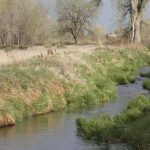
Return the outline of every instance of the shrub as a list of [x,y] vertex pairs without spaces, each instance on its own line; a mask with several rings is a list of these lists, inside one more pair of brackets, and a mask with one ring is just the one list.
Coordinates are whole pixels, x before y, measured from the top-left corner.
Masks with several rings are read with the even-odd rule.
[[106,115],[95,118],[89,121],[87,121],[84,119],[77,119],[76,122],[79,134],[84,138],[97,141],[103,143],[103,142],[107,143],[111,143],[126,142],[134,149],[138,149],[140,147],[147,147],[147,146],[150,142],[150,130],[149,126],[150,120],[150,99],[143,96],[139,96],[129,104],[127,110],[116,116],[112,117],[112,118]]
[[143,84],[143,88],[149,90],[150,90],[150,80],[145,80]]

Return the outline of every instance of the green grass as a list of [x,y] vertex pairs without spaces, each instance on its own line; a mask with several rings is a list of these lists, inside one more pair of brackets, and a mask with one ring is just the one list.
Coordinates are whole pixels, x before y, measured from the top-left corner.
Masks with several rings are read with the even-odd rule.
[[8,99],[7,102],[1,111],[3,114],[3,115],[8,114],[6,113],[13,115],[11,116],[17,120],[18,121],[22,121],[20,120],[25,119],[29,117],[30,115],[31,117],[32,112],[32,108],[28,106],[25,102],[18,98],[10,98],[12,99]]
[[120,114],[111,118],[111,117],[107,116],[107,115],[95,118],[90,121],[86,121],[85,119],[77,119],[76,122],[80,135],[86,139],[96,140],[97,141],[103,143],[114,143],[123,142],[127,143],[134,149],[146,150],[149,148],[147,147],[150,142],[150,130],[149,126],[150,122],[150,99],[143,96],[139,96],[129,104],[127,110]]
[[[150,79],[148,79],[144,81],[143,84],[143,88],[149,90],[150,90]],[[150,78],[150,72],[146,73],[140,73],[142,77]]]
[[143,88],[149,90],[150,90],[150,79],[146,80],[143,82]]
[[[70,91],[65,95],[67,95],[68,105],[69,105],[71,109],[84,108],[90,105],[98,105],[98,104],[111,99],[115,99],[116,97],[116,92],[115,85],[118,84],[125,84],[134,82],[136,74],[137,68],[146,64],[150,63],[149,55],[146,54],[146,55],[141,52],[137,52],[136,50],[127,51],[129,50],[119,50],[105,51],[105,49],[102,51],[97,50],[90,55],[84,55],[84,58],[89,65],[90,63],[90,66],[81,65],[78,67],[78,71],[80,75],[80,78],[84,79],[87,82],[83,85],[75,84],[76,85],[72,84],[71,91],[70,93]],[[128,55],[132,55],[131,59]],[[114,63],[113,61],[114,58]]]
[[[61,56],[52,56],[44,58],[39,58],[28,60],[23,62],[17,63],[11,65],[1,66],[0,71],[1,86],[0,91],[0,115],[2,111],[9,114],[12,114],[15,120],[18,121],[33,115],[48,111],[58,111],[67,108],[70,110],[84,109],[83,108],[91,106],[98,105],[106,101],[111,100],[116,98],[116,84],[125,84],[130,82],[134,82],[135,75],[138,67],[149,64],[150,62],[150,57],[148,49],[127,49],[105,48],[103,49],[99,49],[94,51],[89,54],[81,54],[81,56],[78,56],[79,62],[76,58],[76,56],[74,53]],[[75,55],[75,59],[74,61],[72,55]]]
[[74,110],[78,109],[82,109],[88,106],[94,106],[98,104],[102,103],[108,100],[109,99],[115,99],[116,95],[114,94],[116,94],[114,86],[115,86],[113,82],[110,80],[100,76],[100,75],[96,73],[91,76],[89,76],[86,78],[87,82],[87,85],[82,86],[78,85],[73,85],[72,88],[73,89],[72,92],[68,93],[66,96],[67,101],[68,103],[69,109]]
[[150,72],[148,73],[140,73],[141,76],[144,77],[150,78]]

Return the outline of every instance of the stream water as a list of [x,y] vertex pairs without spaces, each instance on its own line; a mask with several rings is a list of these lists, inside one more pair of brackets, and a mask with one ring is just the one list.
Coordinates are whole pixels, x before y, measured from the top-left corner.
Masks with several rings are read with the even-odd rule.
[[[0,129],[0,150],[102,150],[106,147],[103,145],[97,145],[95,142],[85,141],[77,135],[75,120],[80,117],[85,117],[83,118],[89,119],[102,113],[107,113],[111,115],[117,114],[124,110],[127,106],[129,101],[130,101],[136,96],[141,94],[150,95],[148,91],[143,89],[142,86],[143,81],[145,78],[140,77],[138,73],[136,79],[135,83],[125,85],[121,85],[117,86],[117,94],[118,96],[116,101],[106,103],[102,106],[90,109],[87,109],[80,112],[76,112],[68,113],[67,112],[53,113],[42,116],[31,118],[22,122],[17,123],[17,125],[13,127]],[[129,150],[125,144],[109,145],[109,150]],[[150,67],[142,67],[138,72],[150,72]]]

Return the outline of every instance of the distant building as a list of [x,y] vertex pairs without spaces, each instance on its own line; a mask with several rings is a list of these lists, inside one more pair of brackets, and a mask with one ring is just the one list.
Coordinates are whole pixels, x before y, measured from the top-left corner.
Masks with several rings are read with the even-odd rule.
[[120,36],[118,34],[112,33],[108,33],[107,36],[109,38],[118,38]]

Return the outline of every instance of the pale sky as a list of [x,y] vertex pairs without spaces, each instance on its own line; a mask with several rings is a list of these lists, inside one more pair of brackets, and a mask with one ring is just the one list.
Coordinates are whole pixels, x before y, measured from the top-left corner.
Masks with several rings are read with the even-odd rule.
[[[116,25],[115,24],[115,23],[117,19],[117,17],[115,11],[116,11],[114,7],[113,9],[112,2],[112,0],[103,0],[103,5],[99,12],[97,17],[96,20],[96,24],[104,27],[107,31],[112,32],[114,31]],[[54,19],[55,17],[55,4],[56,0],[52,0],[52,6],[51,15]],[[145,14],[146,18],[150,18],[150,1],[147,7],[146,12]]]
[[[101,10],[100,11],[99,15],[97,19],[98,24],[102,25],[103,26],[110,32],[112,32],[115,28],[115,23],[117,19],[115,7],[114,9],[112,5],[112,0],[103,0],[103,4],[104,4]],[[150,1],[146,9],[146,13],[145,14],[146,18],[150,18]]]

